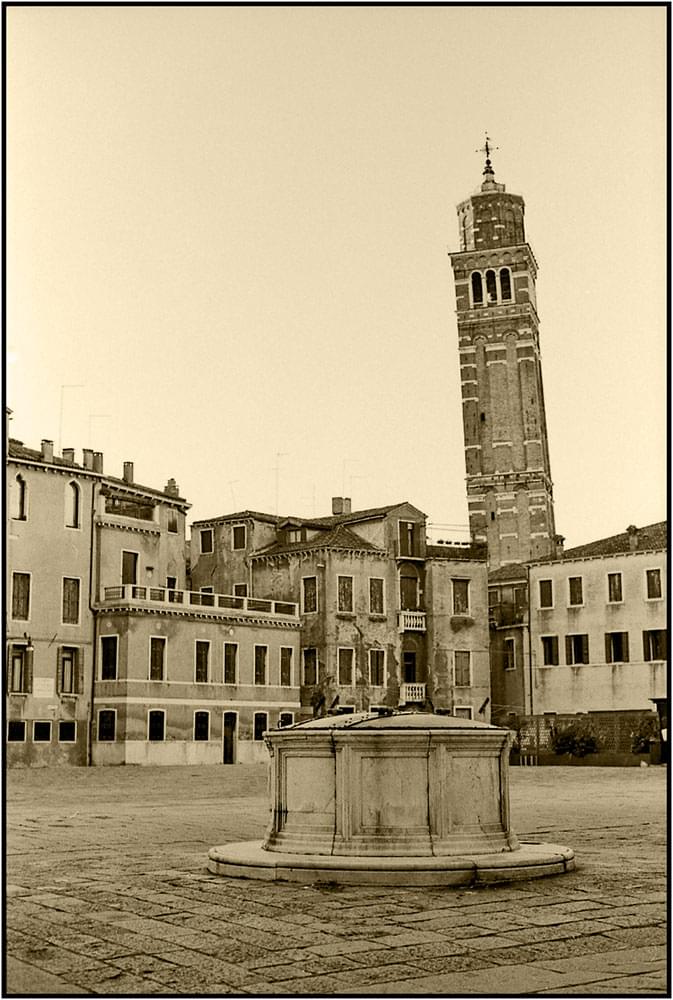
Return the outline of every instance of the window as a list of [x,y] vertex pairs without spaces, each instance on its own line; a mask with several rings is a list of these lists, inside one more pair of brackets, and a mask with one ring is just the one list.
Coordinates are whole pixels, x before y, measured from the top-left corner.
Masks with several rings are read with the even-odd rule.
[[264,734],[268,727],[268,717],[266,712],[259,712],[254,714],[253,733],[254,737],[254,741],[262,741],[264,737]]
[[29,620],[30,608],[30,585],[31,579],[29,573],[14,572],[13,576],[12,599],[12,618],[16,620]]
[[237,684],[237,668],[238,644],[234,643],[224,642],[224,684]]
[[98,717],[97,738],[98,742],[114,742],[116,737],[116,713],[114,710],[105,709],[98,711]]
[[650,569],[646,571],[647,600],[659,599],[662,597],[661,576],[661,571],[658,569]]
[[568,581],[569,587],[569,605],[572,606],[583,605],[583,594],[582,577],[569,577]]
[[460,718],[467,719],[471,720],[473,716],[473,712],[472,707],[466,706],[454,706],[454,717]]
[[51,742],[51,721],[34,721],[33,726],[33,742]]
[[122,553],[122,585],[135,585],[137,581],[138,552],[124,550]]
[[465,579],[452,579],[453,597],[453,611],[454,615],[467,614],[469,609],[469,581]]
[[352,686],[353,682],[353,668],[354,650],[351,648],[338,648],[338,683],[341,685]]
[[417,526],[414,522],[400,521],[399,523],[400,555],[413,556],[417,554]]
[[197,640],[195,647],[195,683],[208,683],[209,679],[209,657],[210,645],[209,641],[201,641]]
[[618,603],[623,601],[622,580],[622,572],[608,573],[608,601],[611,603]]
[[298,543],[302,541],[302,529],[296,528],[287,530],[287,544],[294,544]]
[[612,632],[605,634],[605,643],[606,663],[629,662],[629,645],[627,632]]
[[543,651],[543,665],[559,665],[558,636],[544,636],[541,638]]
[[551,579],[541,579],[539,582],[539,608],[553,608],[553,587]]
[[497,303],[496,273],[492,269],[486,270],[486,283],[487,299],[488,303]]
[[279,715],[279,728],[283,728],[292,725],[294,722],[294,714],[290,712],[281,712]]
[[169,510],[168,514],[167,523],[167,529],[169,533],[178,533],[178,519],[177,512],[173,510]]
[[13,499],[12,518],[18,520],[26,520],[27,516],[27,487],[26,482],[21,474],[17,474],[15,482],[15,486]]
[[503,670],[514,670],[516,665],[515,660],[515,642],[514,638],[505,638],[503,641]]
[[383,686],[385,683],[385,653],[383,649],[369,649],[369,683],[373,686]]
[[303,683],[306,685],[314,685],[318,683],[317,672],[317,650],[314,648],[307,648],[303,650],[303,672],[304,676]]
[[317,581],[315,576],[302,578],[302,613],[311,613],[317,611]]
[[501,297],[503,301],[511,299],[511,285],[510,272],[508,268],[501,268],[500,273]]
[[483,294],[482,277],[479,272],[473,272],[471,277],[472,293],[473,305],[483,305]]
[[71,482],[66,485],[66,518],[65,522],[66,526],[77,528],[80,526],[80,489],[77,483]]
[[101,680],[117,680],[118,643],[118,636],[101,636]]
[[213,533],[212,529],[204,529],[200,531],[200,550],[202,554],[213,553]]
[[72,743],[76,742],[76,724],[74,721],[66,720],[59,721],[58,741],[61,742]]
[[236,550],[246,549],[246,525],[234,525],[232,528],[232,548]]
[[25,742],[25,722],[22,720],[9,720],[8,725],[7,738],[8,742]]
[[233,592],[234,596],[244,597],[244,598],[248,596],[248,587],[247,583],[236,583],[233,588]]
[[30,654],[26,646],[12,644],[10,647],[10,658],[8,684],[10,693],[30,693],[32,686],[32,654]]
[[338,576],[338,612],[353,613],[353,580],[352,576]]
[[255,645],[254,650],[254,683],[257,685],[265,685],[267,682],[267,661],[268,647],[265,645]]
[[384,580],[381,578],[369,578],[369,612],[373,615],[384,615]]
[[565,644],[566,664],[572,665],[589,663],[589,638],[587,634],[576,634],[574,635],[566,635],[565,640]]
[[165,667],[166,637],[150,637],[150,653],[149,676],[150,681],[163,681],[165,678]]
[[76,694],[80,692],[81,686],[79,675],[79,648],[65,646],[60,649],[59,656],[57,680],[59,692],[63,694]]
[[209,741],[209,729],[210,715],[208,711],[196,711],[194,714],[194,741]]
[[292,647],[280,647],[280,685],[288,687],[292,685],[292,674],[293,652]]
[[80,610],[80,580],[77,578],[71,578],[63,577],[62,602],[62,622],[65,624],[79,624]]
[[454,653],[454,685],[457,687],[469,687],[471,684],[471,675],[470,652],[466,651],[456,650]]
[[201,587],[199,592],[201,596],[198,602],[203,606],[215,606],[214,590],[214,586],[207,586],[205,587]]
[[667,660],[667,629],[643,630],[643,637],[644,661]]
[[148,714],[148,740],[152,742],[161,742],[165,740],[165,712],[162,710],[151,710]]

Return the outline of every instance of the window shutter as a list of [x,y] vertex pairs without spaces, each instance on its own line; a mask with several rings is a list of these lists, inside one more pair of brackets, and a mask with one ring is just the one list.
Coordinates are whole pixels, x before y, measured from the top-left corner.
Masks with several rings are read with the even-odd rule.
[[77,649],[75,653],[74,672],[75,675],[74,680],[74,690],[76,694],[83,694],[83,650]]
[[572,655],[572,640],[570,636],[566,635],[565,640],[565,650],[566,664],[572,664],[573,660]]
[[648,639],[648,631],[643,630],[642,634],[643,644],[643,658],[647,663],[651,658],[650,651],[650,647]]
[[612,647],[610,634],[606,632],[605,637],[605,657],[606,663],[612,663]]
[[553,664],[558,666],[559,662],[559,650],[558,637],[554,636],[552,640],[552,646]]
[[57,651],[56,668],[56,693],[61,694],[62,684],[63,660],[63,647],[58,647]]
[[33,687],[33,651],[26,650],[25,656],[24,683],[24,688],[27,693],[32,693]]
[[628,632],[623,632],[623,662],[629,662],[629,636]]
[[585,665],[589,663],[589,636],[585,634],[582,637],[582,661]]
[[667,651],[667,629],[662,629],[660,633],[660,648],[661,658],[665,660],[669,659],[668,658]]

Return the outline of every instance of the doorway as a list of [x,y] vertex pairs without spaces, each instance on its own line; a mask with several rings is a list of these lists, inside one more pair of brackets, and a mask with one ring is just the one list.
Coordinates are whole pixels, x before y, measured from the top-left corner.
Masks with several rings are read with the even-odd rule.
[[416,676],[416,651],[403,651],[403,665],[404,683],[415,683],[417,679]]
[[234,764],[236,755],[236,739],[237,713],[233,712],[225,712],[223,715],[223,764]]

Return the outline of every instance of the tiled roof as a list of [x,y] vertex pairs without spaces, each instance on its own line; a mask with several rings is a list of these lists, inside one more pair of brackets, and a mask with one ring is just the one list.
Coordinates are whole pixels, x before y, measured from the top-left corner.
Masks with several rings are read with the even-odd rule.
[[314,550],[326,548],[335,549],[380,552],[384,551],[361,538],[344,525],[337,525],[330,530],[314,538],[304,541],[289,544],[275,543],[265,548],[252,553],[252,558],[310,550]]
[[426,558],[442,558],[454,561],[466,560],[479,561],[485,561],[487,557],[487,546],[484,544],[474,544],[467,546],[435,545],[426,545]]
[[401,501],[401,502],[380,507],[371,508],[352,512],[348,514],[340,514],[310,519],[312,524],[327,526],[357,522],[363,520],[381,517],[402,506],[406,505],[409,501]]
[[489,572],[488,577],[489,584],[493,583],[515,581],[521,580],[527,578],[527,573],[526,564],[520,563],[514,563],[501,566],[496,569]]
[[190,506],[184,498],[168,494],[163,491],[136,483],[130,483],[125,480],[103,473],[96,473],[75,462],[69,462],[55,455],[49,463],[43,460],[41,451],[26,447],[20,440],[9,438],[8,443],[8,459],[12,458],[34,462],[38,462],[50,466],[54,466],[69,470],[77,474],[94,475],[129,492],[135,489],[151,494],[163,500],[185,506]]
[[667,521],[662,521],[637,529],[635,550],[630,547],[630,536],[627,531],[592,542],[565,550],[563,554],[563,560],[578,558],[626,553],[633,551],[641,551],[667,548]]
[[286,518],[262,512],[258,512],[249,510],[203,519],[192,522],[193,526],[199,526],[205,524],[213,524],[231,521],[240,521],[248,519],[252,519],[276,525],[280,524]]

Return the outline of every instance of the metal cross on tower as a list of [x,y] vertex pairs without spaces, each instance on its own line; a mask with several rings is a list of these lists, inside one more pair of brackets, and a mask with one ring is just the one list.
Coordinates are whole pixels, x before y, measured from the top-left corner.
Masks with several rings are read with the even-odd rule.
[[496,147],[490,145],[491,140],[487,133],[485,133],[485,146],[475,151],[479,153],[484,153],[486,157],[486,168],[489,169],[491,168],[491,164],[490,155],[492,151],[500,149]]

